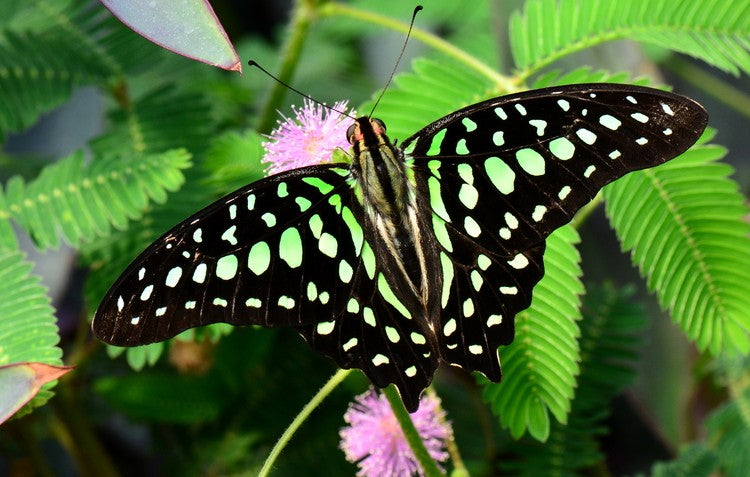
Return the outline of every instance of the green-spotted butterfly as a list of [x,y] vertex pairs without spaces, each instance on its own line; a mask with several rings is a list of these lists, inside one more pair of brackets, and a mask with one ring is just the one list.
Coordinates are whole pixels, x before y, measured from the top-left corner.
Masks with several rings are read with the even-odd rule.
[[417,410],[419,397],[441,361],[480,372],[495,382],[502,378],[497,348],[514,340],[514,315],[530,305],[532,289],[542,276],[546,236],[565,223],[605,185],[634,170],[657,166],[686,151],[698,138],[707,124],[707,113],[699,104],[685,97],[649,88],[612,84],[576,84],[513,94],[468,106],[430,124],[395,148],[382,121],[360,116],[349,129],[353,162],[317,165],[280,173],[249,185],[225,197],[182,222],[149,246],[127,269],[104,297],[93,322],[94,334],[107,343],[128,347],[165,340],[188,328],[219,322],[241,325],[287,326],[296,328],[313,348],[332,358],[342,368],[359,368],[379,387],[395,383],[409,411]]

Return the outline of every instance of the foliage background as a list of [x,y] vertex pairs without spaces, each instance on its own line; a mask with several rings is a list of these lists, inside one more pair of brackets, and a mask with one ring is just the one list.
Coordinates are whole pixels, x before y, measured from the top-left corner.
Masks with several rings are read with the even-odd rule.
[[[260,141],[276,108],[288,115],[296,97],[270,104],[271,81],[251,70],[241,77],[200,65],[157,48],[120,25],[98,4],[81,0],[0,2],[0,122],[2,191],[0,203],[0,363],[29,360],[78,365],[73,375],[44,391],[26,411],[37,410],[0,427],[0,474],[29,470],[48,475],[137,473],[190,475],[256,473],[273,442],[335,368],[287,330],[228,329],[222,325],[195,332],[212,339],[195,344],[185,339],[126,351],[125,359],[109,360],[118,352],[90,339],[87,321],[108,285],[142,248],[172,225],[218,197],[262,176]],[[475,387],[475,379],[455,370],[441,370],[435,384],[455,429],[458,446],[471,475],[624,475],[629,474],[740,475],[750,464],[742,450],[750,441],[746,353],[748,285],[740,269],[750,252],[742,217],[747,211],[726,162],[738,168],[733,176],[745,193],[750,181],[746,158],[750,104],[747,86],[750,2],[595,1],[455,2],[427,2],[416,24],[508,77],[485,72],[415,32],[397,80],[376,111],[388,124],[390,137],[403,139],[440,115],[513,87],[602,80],[631,82],[642,73],[702,102],[709,111],[716,139],[732,151],[726,158],[711,134],[680,163],[607,191],[607,212],[619,228],[645,229],[646,220],[617,206],[619,197],[647,182],[656,183],[676,174],[697,194],[678,200],[713,269],[710,277],[722,292],[710,298],[740,309],[700,327],[692,324],[702,316],[678,311],[683,299],[654,273],[643,280],[611,230],[602,207],[593,208],[550,240],[545,281],[536,289],[534,307],[517,318],[519,338],[502,352],[506,380],[498,386]],[[368,112],[367,101],[386,81],[404,34],[355,15],[368,10],[397,21],[406,22],[414,5],[390,1],[315,5],[320,16],[310,22],[291,83],[327,103],[346,98]],[[337,447],[341,418],[351,397],[366,388],[366,380],[354,372],[307,422],[278,462],[274,475],[354,474]],[[243,57],[273,68],[282,59],[281,46],[294,30],[286,22],[291,6],[272,2],[248,12],[249,2],[211,2]],[[621,232],[622,243],[633,242],[640,269],[685,270],[704,262],[673,263]],[[544,373],[525,356],[547,354],[552,371]],[[671,322],[658,303],[676,308]],[[550,334],[557,340],[551,351],[543,337]],[[668,47],[704,60],[670,54]],[[728,353],[733,339],[743,353]],[[668,237],[669,223],[656,228]],[[725,266],[727,253],[736,263]],[[687,297],[707,298],[699,291]]]

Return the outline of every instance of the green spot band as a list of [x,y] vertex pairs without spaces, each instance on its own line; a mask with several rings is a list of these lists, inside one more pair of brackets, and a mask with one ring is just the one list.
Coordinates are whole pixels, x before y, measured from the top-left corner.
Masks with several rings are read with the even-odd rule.
[[315,177],[303,177],[302,181],[312,186],[317,188],[322,194],[326,194],[333,190],[334,186],[326,182],[319,178]]
[[442,199],[442,195],[439,181],[433,176],[428,177],[428,187],[431,209],[445,221],[450,221],[450,217],[445,207],[445,205]]
[[441,302],[441,306],[444,310],[447,306],[454,276],[454,270],[453,265],[449,257],[444,252],[440,252],[440,259],[442,268],[443,278]]
[[352,238],[355,249],[355,254],[359,257],[364,240],[363,230],[361,226],[354,216],[350,208],[348,207],[343,207],[341,215],[348,228]]
[[431,144],[429,149],[426,153],[427,156],[431,156],[440,155],[440,151],[441,145],[448,130],[444,128],[436,133],[432,138]]
[[442,247],[449,253],[453,251],[452,243],[447,230],[445,221],[436,214],[432,214],[433,229],[435,236]]
[[373,251],[369,244],[370,243],[365,242],[362,249],[362,260],[364,264],[366,272],[370,279],[374,278],[376,267],[376,262]]
[[389,303],[407,319],[411,319],[412,317],[408,309],[404,305],[396,296],[393,292],[390,286],[382,273],[378,277],[378,289],[381,295],[385,300]]

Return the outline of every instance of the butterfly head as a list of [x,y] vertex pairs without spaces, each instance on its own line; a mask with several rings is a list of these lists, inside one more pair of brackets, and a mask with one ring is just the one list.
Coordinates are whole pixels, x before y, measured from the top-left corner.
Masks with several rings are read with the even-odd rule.
[[371,118],[363,116],[356,119],[354,123],[347,129],[347,138],[350,144],[355,145],[359,144],[360,149],[364,148],[368,148],[381,142],[388,139],[385,138],[386,128],[385,124],[382,120],[375,118]]

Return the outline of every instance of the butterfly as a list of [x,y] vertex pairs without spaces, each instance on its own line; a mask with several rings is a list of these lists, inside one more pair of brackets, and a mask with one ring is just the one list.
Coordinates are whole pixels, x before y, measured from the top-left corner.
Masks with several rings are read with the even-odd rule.
[[533,288],[544,274],[545,237],[564,224],[605,185],[634,170],[657,166],[685,152],[699,137],[707,125],[707,112],[692,99],[655,89],[617,84],[578,84],[535,90],[494,98],[461,109],[431,123],[396,147],[387,136],[382,120],[359,116],[347,131],[353,162],[314,165],[275,174],[235,191],[177,225],[148,247],[120,276],[100,303],[92,325],[96,337],[117,346],[135,346],[165,340],[189,328],[220,322],[242,325],[284,326],[296,329],[312,348],[332,358],[342,368],[360,368],[378,388],[394,383],[410,413],[417,409],[421,392],[427,387],[441,362],[480,372],[495,383],[502,379],[498,347],[513,342],[515,315],[530,306]]

